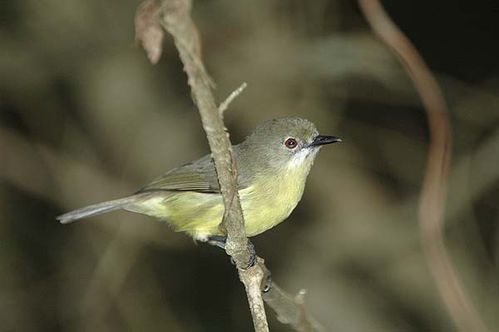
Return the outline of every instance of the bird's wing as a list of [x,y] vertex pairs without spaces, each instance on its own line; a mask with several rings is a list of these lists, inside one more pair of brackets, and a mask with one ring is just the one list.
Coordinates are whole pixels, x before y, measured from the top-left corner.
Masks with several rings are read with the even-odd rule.
[[141,189],[138,193],[154,191],[193,191],[207,193],[220,193],[220,189],[214,164],[211,155],[206,155],[198,160],[169,171],[146,186]]

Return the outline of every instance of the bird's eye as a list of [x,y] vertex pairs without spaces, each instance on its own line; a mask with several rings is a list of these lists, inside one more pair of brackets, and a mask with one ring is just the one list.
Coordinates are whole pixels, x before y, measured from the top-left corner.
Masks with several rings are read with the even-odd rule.
[[296,140],[297,139],[291,138],[287,138],[289,139],[286,139],[284,143],[286,147],[290,149],[294,149],[298,144]]

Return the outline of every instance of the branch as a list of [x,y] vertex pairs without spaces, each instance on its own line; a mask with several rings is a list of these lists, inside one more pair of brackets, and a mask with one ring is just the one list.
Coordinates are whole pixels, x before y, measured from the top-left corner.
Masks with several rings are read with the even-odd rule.
[[223,114],[228,107],[231,102],[238,96],[242,93],[247,86],[247,84],[248,83],[244,82],[235,90],[220,104],[218,109],[221,116],[222,118],[223,116]]
[[246,266],[251,256],[247,246],[247,238],[245,234],[244,222],[236,182],[236,167],[230,140],[218,111],[218,108],[211,90],[212,84],[201,59],[199,35],[190,16],[191,0],[163,0],[160,15],[160,22],[167,31],[172,35],[188,77],[188,82],[191,88],[193,99],[199,110],[203,127],[206,133],[217,172],[225,207],[223,226],[226,228],[228,237],[226,246],[228,254],[233,257],[239,269]]
[[240,201],[237,189],[237,178],[235,160],[230,141],[211,90],[212,84],[201,59],[200,39],[194,24],[190,16],[191,2],[187,0],[163,0],[159,14],[162,26],[172,35],[188,78],[188,83],[191,88],[193,99],[198,108],[211,150],[217,173],[225,208],[223,221],[221,226],[227,230],[226,251],[233,259],[238,269],[241,281],[244,283],[256,331],[269,331],[260,289],[263,273],[257,265],[245,270],[253,255],[248,248],[248,240],[245,233],[244,222]]
[[360,7],[374,31],[391,49],[398,56],[412,80],[426,111],[430,130],[430,142],[428,160],[420,198],[419,219],[422,245],[429,267],[445,305],[454,322],[461,332],[471,331],[484,332],[488,330],[466,293],[445,248],[443,232],[443,226],[448,177],[451,155],[451,132],[447,106],[437,81],[423,59],[409,40],[392,21],[386,13],[378,0],[359,0]]
[[308,313],[305,308],[305,303],[304,299],[305,295],[305,290],[301,290],[294,298],[288,294],[279,287],[274,284],[268,291],[264,293],[263,297],[266,303],[276,312],[278,320],[282,323],[291,325],[296,331],[303,332],[322,332],[326,330],[312,317]]
[[158,38],[156,26],[160,25],[172,35],[188,78],[194,101],[198,108],[212,153],[225,206],[224,218],[221,226],[227,233],[226,251],[233,259],[237,266],[240,279],[245,287],[255,329],[257,332],[269,331],[262,296],[262,291],[267,302],[276,312],[281,322],[290,324],[298,331],[315,331],[319,332],[323,330],[306,312],[304,306],[304,292],[294,299],[275,285],[271,285],[269,270],[265,267],[263,258],[258,257],[252,267],[246,269],[253,253],[249,249],[237,187],[236,165],[232,150],[232,146],[222,120],[222,115],[229,105],[246,87],[246,82],[233,92],[217,107],[211,89],[214,84],[208,75],[201,58],[200,39],[196,28],[190,16],[191,0],[162,0],[161,4],[156,0],[146,0],[139,6],[136,16],[136,24],[137,40],[141,42],[153,64],[159,60],[162,38]]

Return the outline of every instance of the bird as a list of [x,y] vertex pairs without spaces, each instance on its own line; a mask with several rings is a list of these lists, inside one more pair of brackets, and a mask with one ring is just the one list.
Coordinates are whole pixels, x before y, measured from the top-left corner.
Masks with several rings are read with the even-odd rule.
[[[266,121],[258,125],[252,133],[241,143],[232,147],[237,168],[237,187],[240,197],[247,237],[252,237],[265,232],[288,218],[301,199],[304,191],[306,180],[319,150],[324,145],[341,142],[339,137],[320,135],[312,122],[299,117],[285,117]],[[216,171],[211,153],[201,158],[168,171],[130,196],[87,206],[58,216],[60,223],[67,224],[83,218],[95,216],[117,210],[124,210],[149,216],[165,221],[176,231],[187,233],[195,240],[222,246],[226,235],[220,226],[224,212],[224,206]]]

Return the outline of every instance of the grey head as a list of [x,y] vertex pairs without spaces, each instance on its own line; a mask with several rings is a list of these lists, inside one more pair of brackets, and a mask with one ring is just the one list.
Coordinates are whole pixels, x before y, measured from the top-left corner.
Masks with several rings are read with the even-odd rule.
[[252,172],[265,168],[269,170],[279,170],[305,166],[309,169],[313,163],[316,155],[322,145],[329,144],[342,141],[337,137],[333,136],[324,136],[319,134],[314,124],[308,120],[297,117],[289,117],[270,120],[262,123],[258,125],[251,135],[247,137],[245,141],[239,145],[236,150],[238,155],[238,166],[241,172]]

